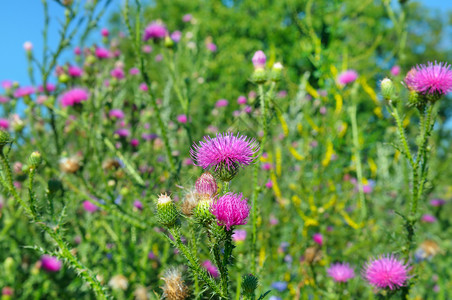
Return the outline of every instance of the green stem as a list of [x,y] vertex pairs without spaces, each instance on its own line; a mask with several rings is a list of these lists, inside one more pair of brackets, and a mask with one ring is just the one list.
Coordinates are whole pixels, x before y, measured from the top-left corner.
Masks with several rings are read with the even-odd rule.
[[361,158],[360,152],[359,135],[357,124],[357,120],[356,116],[357,110],[357,105],[352,105],[349,109],[350,119],[351,117],[353,142],[354,148],[353,147],[354,152],[355,160],[358,185],[359,206],[361,207],[361,220],[364,221],[367,216],[367,207],[364,194],[363,187],[363,176]]
[[220,251],[220,248],[218,244],[215,244],[213,247],[214,260],[219,270],[220,274],[221,288],[224,295],[228,296],[228,280],[229,276],[228,275],[228,271],[226,265],[222,263]]

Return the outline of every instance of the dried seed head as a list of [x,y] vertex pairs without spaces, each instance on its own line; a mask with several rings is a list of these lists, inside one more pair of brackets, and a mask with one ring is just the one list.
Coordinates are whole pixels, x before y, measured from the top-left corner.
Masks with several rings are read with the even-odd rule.
[[74,157],[69,157],[71,158],[64,158],[60,160],[59,165],[60,169],[62,172],[71,174],[74,173],[78,171],[80,167],[80,161],[78,158]]
[[122,274],[118,274],[118,275],[113,276],[110,280],[108,284],[113,288],[111,289],[117,289],[126,290],[128,287],[128,282],[127,278],[123,275]]
[[197,206],[199,199],[198,194],[194,191],[189,191],[185,196],[183,201],[181,205],[181,210],[183,214],[187,216],[191,216],[193,213],[194,208]]
[[179,269],[173,268],[169,268],[164,274],[162,280],[164,280],[165,284],[162,288],[163,292],[162,296],[166,299],[173,300],[182,300],[187,298],[189,294],[189,290],[184,281],[182,277],[182,273]]

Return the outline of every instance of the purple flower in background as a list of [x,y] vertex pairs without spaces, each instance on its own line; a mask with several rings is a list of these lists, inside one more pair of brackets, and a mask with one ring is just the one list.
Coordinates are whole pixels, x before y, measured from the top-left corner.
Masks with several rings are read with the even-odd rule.
[[139,210],[143,210],[143,205],[141,201],[137,200],[135,200],[133,204],[133,206]]
[[266,57],[264,52],[260,50],[256,52],[255,52],[254,56],[253,54],[252,62],[255,68],[264,68],[266,63]]
[[92,213],[98,210],[98,206],[97,206],[91,202],[89,201],[85,201],[81,204],[83,205],[83,209],[88,212]]
[[273,186],[273,184],[271,180],[268,180],[266,184],[265,183],[266,188],[271,189]]
[[434,223],[438,220],[435,217],[435,216],[429,214],[425,214],[421,217],[421,221],[427,223]]
[[245,230],[244,230],[239,229],[235,230],[232,236],[233,241],[238,242],[244,241],[245,240],[247,235],[247,231]]
[[82,52],[79,46],[78,46],[74,48],[74,54],[78,56],[82,54]]
[[148,91],[148,87],[146,83],[141,83],[139,87],[140,90],[144,92],[147,92]]
[[409,89],[413,90],[421,94],[426,95],[424,94],[444,95],[452,91],[452,71],[451,66],[446,63],[439,62],[438,64],[435,60],[435,63],[429,62],[425,65],[418,65],[410,70],[405,78],[405,82]]
[[105,59],[110,57],[110,53],[109,50],[106,49],[101,47],[97,47],[99,48],[96,48],[95,53],[96,57],[100,59]]
[[403,261],[399,259],[392,255],[385,255],[387,256],[382,256],[377,259],[372,259],[368,262],[364,268],[363,273],[364,278],[373,286],[379,288],[384,289],[388,288],[391,290],[397,289],[404,286],[409,277],[408,275],[409,267],[403,263]]
[[188,119],[186,115],[184,114],[179,115],[177,117],[177,121],[183,124],[187,123]]
[[119,109],[112,109],[111,111],[110,109],[109,115],[111,118],[122,119],[126,116],[125,115],[123,111]]
[[10,124],[9,125],[9,120],[4,118],[0,118],[0,128],[6,130],[8,129]]
[[134,67],[135,68],[131,68],[129,71],[129,74],[132,75],[138,75],[139,73],[139,69]]
[[224,107],[228,106],[229,103],[228,100],[224,99],[221,99],[217,101],[215,105],[217,108]]
[[123,79],[125,76],[125,74],[122,68],[119,68],[117,67],[113,69],[110,73],[111,76],[119,80]]
[[288,285],[288,283],[284,281],[276,281],[278,282],[273,282],[271,285],[271,287],[275,289],[280,292],[282,292],[286,290]]
[[239,96],[237,100],[237,103],[241,105],[245,104],[247,103],[247,99],[246,97],[242,95],[243,96]]
[[390,71],[393,76],[397,76],[399,75],[401,70],[400,66],[396,65],[392,67]]
[[128,129],[124,128],[121,128],[117,130],[116,129],[115,134],[116,134],[120,137],[125,138],[130,136],[130,131]]
[[26,86],[24,87],[20,87],[15,90],[13,96],[16,98],[20,98],[26,96],[28,96],[34,93],[35,92],[35,88],[31,86]]
[[205,260],[202,264],[202,268],[203,266],[206,270],[212,277],[217,278],[219,277],[219,272],[216,266],[209,260]]
[[194,144],[190,152],[192,157],[196,163],[204,169],[212,168],[216,171],[225,168],[228,170],[235,169],[239,166],[246,166],[253,162],[256,158],[254,156],[259,147],[257,143],[254,139],[250,139],[245,136],[234,135],[230,133],[217,134],[215,138],[212,138],[208,136],[204,137],[204,142],[200,140],[199,145]]
[[139,145],[139,140],[135,138],[131,140],[130,143],[132,147],[138,147]]
[[108,37],[109,35],[109,30],[107,28],[103,28],[102,30],[101,28],[101,35],[104,37]]
[[83,69],[77,66],[69,66],[68,69],[68,74],[72,77],[78,77],[82,76],[83,72]]
[[158,62],[159,62],[163,60],[163,55],[162,54],[158,54],[157,56],[156,54],[155,61]]
[[230,230],[232,226],[241,225],[246,225],[248,216],[250,208],[247,202],[247,199],[241,194],[226,193],[226,194],[220,197],[215,201],[211,202],[210,212],[216,217],[218,225],[222,225],[226,227],[226,230]]
[[5,103],[9,102],[10,99],[7,97],[0,95],[0,103]]
[[5,80],[3,81],[2,81],[1,85],[3,89],[7,90],[12,88],[13,86],[13,82],[9,80]]
[[63,107],[69,106],[73,106],[82,102],[88,100],[89,96],[88,92],[86,90],[79,88],[74,88],[70,90],[61,95],[61,96],[60,100]]
[[210,52],[216,52],[217,50],[217,46],[213,43],[211,42],[207,44],[206,47]]
[[[47,83],[46,86],[46,90],[47,92],[51,92],[55,91],[56,87],[55,85],[51,83]],[[42,93],[44,92],[44,88],[41,84],[39,87],[38,85],[38,92]]]
[[50,255],[45,255],[41,257],[41,265],[43,269],[49,272],[58,272],[62,267],[62,262],[55,257],[49,256]]
[[323,235],[320,233],[315,233],[312,238],[314,242],[321,246],[323,245],[324,241]]
[[181,31],[175,31],[170,35],[172,36],[170,36],[173,41],[177,43],[178,42],[179,42],[182,36],[182,35]]
[[148,53],[152,52],[152,47],[149,45],[144,45],[142,49],[142,50],[144,53]]
[[327,272],[330,277],[334,279],[334,281],[339,282],[346,282],[351,279],[355,277],[354,269],[347,263],[336,263],[331,265],[329,269],[327,269]]
[[347,70],[339,74],[337,80],[340,85],[345,85],[354,82],[358,77],[358,73],[354,70]]
[[182,17],[182,21],[185,22],[190,22],[192,19],[192,15],[190,14],[186,14]]
[[430,201],[430,205],[436,207],[443,206],[446,202],[445,200],[441,199],[433,199]]
[[155,21],[151,23],[145,28],[143,39],[145,41],[146,41],[150,39],[163,39],[168,33],[167,29],[166,29],[165,25],[160,22]]

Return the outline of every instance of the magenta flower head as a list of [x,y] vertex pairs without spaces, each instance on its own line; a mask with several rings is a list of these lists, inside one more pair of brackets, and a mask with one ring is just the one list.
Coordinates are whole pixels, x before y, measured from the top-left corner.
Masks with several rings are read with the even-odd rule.
[[401,70],[400,66],[396,65],[392,67],[390,71],[393,76],[397,76],[399,75]]
[[389,288],[391,290],[397,289],[404,286],[409,278],[408,273],[410,269],[409,266],[404,264],[402,260],[400,260],[391,254],[391,255],[382,256],[377,259],[372,259],[368,262],[364,268],[363,273],[364,278],[373,286],[378,288],[385,289]]
[[43,255],[41,259],[41,265],[43,269],[49,272],[58,272],[62,267],[62,262],[55,257],[54,257],[47,255]]
[[139,69],[134,67],[135,68],[131,68],[129,71],[129,74],[132,75],[138,75],[139,73]]
[[15,98],[19,98],[27,96],[29,96],[35,92],[35,88],[31,86],[26,86],[24,87],[20,87],[15,90],[13,95]]
[[446,202],[445,200],[441,199],[433,199],[430,201],[430,205],[435,207],[439,207],[444,205]]
[[0,95],[0,103],[6,103],[10,101],[11,100],[7,97]]
[[209,260],[205,260],[202,264],[202,265],[211,276],[215,278],[218,278],[220,274],[216,266]]
[[312,238],[314,242],[321,246],[323,245],[324,241],[323,235],[320,233],[315,233]]
[[201,197],[205,197],[209,198],[214,196],[217,192],[218,188],[217,183],[213,175],[209,172],[205,172],[196,180],[195,187],[196,193]]
[[252,62],[255,68],[264,68],[266,63],[266,56],[263,51],[259,50],[260,51],[255,52],[254,56],[253,54]]
[[234,226],[239,225],[244,225],[247,223],[247,219],[249,215],[250,208],[247,202],[247,199],[241,194],[226,193],[226,194],[220,197],[216,200],[211,203],[210,209],[211,213],[215,216],[217,220],[217,224],[220,226],[225,226],[228,231]]
[[125,116],[124,112],[122,110],[118,109],[113,109],[111,110],[110,110],[109,114],[110,118],[123,119]]
[[105,59],[110,57],[110,53],[109,50],[106,49],[101,47],[97,47],[99,48],[96,48],[95,53],[96,57],[100,59]]
[[346,85],[355,81],[358,77],[358,73],[354,70],[347,70],[339,74],[337,80],[340,85]]
[[151,23],[145,28],[145,29],[143,37],[143,40],[146,41],[150,39],[163,39],[168,33],[167,29],[166,29],[165,25],[160,22],[155,21]]
[[60,100],[63,107],[69,106],[73,106],[89,99],[89,94],[85,89],[79,88],[74,88],[70,90],[61,95],[61,96]]
[[418,65],[410,70],[405,78],[405,82],[408,88],[422,95],[427,95],[436,97],[438,99],[442,96],[452,91],[452,71],[451,66],[446,63],[437,63],[435,60],[435,63],[429,62],[425,65]]
[[246,230],[236,229],[238,230],[235,230],[232,236],[233,241],[237,242],[241,242],[245,240],[246,240],[247,232]]
[[215,52],[217,51],[217,47],[216,44],[215,44],[211,42],[207,44],[206,47],[210,52]]
[[421,217],[421,221],[425,223],[434,223],[438,220],[435,217],[435,216],[429,214],[425,214]]
[[111,76],[119,80],[123,79],[125,76],[125,74],[122,68],[119,68],[117,67],[113,69],[110,73]]
[[83,73],[83,69],[77,66],[69,66],[68,68],[68,72],[69,76],[74,77],[78,77],[82,76]]
[[258,151],[259,147],[257,142],[253,139],[250,139],[245,136],[237,134],[235,137],[230,131],[229,133],[217,134],[215,138],[212,138],[208,136],[204,137],[204,141],[200,141],[199,145],[195,144],[190,151],[192,157],[196,164],[204,169],[211,169],[216,177],[224,181],[229,181],[238,173],[238,167],[248,166],[250,164],[256,159],[255,155]]
[[185,14],[182,19],[184,23],[185,22],[190,22],[192,19],[192,15],[190,14]]
[[188,119],[186,115],[184,114],[179,115],[177,116],[177,120],[178,122],[183,124],[187,123]]
[[104,37],[108,37],[109,35],[109,30],[107,28],[103,28],[102,30],[101,28],[101,35]]
[[221,99],[217,101],[215,105],[217,108],[224,107],[228,106],[229,102],[229,101],[225,99]]
[[0,128],[6,130],[8,129],[10,125],[9,120],[4,118],[0,118]]
[[335,282],[340,282],[344,283],[351,279],[355,277],[354,269],[347,263],[336,263],[331,265],[329,269],[327,269],[327,272],[330,277],[334,279]]
[[91,202],[87,200],[82,203],[82,205],[84,210],[88,212],[92,213],[98,210],[98,206],[97,206]]

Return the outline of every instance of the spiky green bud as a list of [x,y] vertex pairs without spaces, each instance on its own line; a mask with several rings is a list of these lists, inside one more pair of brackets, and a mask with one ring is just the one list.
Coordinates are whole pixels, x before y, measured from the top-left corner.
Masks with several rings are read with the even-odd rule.
[[425,97],[424,97],[415,91],[413,90],[411,90],[409,94],[408,101],[408,105],[416,108],[421,109],[424,107],[425,107],[427,101],[426,101]]
[[279,62],[278,62],[273,65],[270,75],[270,79],[275,82],[279,82],[281,79],[282,75],[283,65]]
[[169,196],[165,194],[161,194],[158,199],[157,202],[157,217],[159,222],[164,226],[168,227],[172,227],[177,221],[179,216],[179,212],[176,207],[175,204]]
[[37,150],[30,155],[28,160],[30,167],[35,169],[41,165],[42,161],[42,155]]
[[267,78],[267,73],[265,69],[263,68],[256,68],[253,73],[252,76],[252,81],[258,84],[261,84],[266,82]]
[[212,172],[214,176],[222,181],[229,182],[236,176],[239,170],[239,166],[235,163],[232,164],[234,165],[228,167],[222,164],[222,165],[217,167],[216,169],[212,170]]
[[394,100],[395,92],[395,88],[393,83],[391,79],[387,78],[384,78],[381,82],[381,91],[382,95],[385,100]]
[[2,151],[3,147],[9,143],[11,142],[11,140],[10,136],[8,132],[3,130],[0,130],[0,151]]
[[251,274],[247,274],[247,275],[242,276],[242,294],[249,297],[253,295],[254,295],[256,288],[257,290],[258,284],[258,278],[255,276]]
[[206,224],[213,220],[214,218],[213,214],[210,212],[210,208],[211,200],[208,198],[204,198],[200,200],[196,206],[193,211],[193,216],[198,223],[201,224]]

